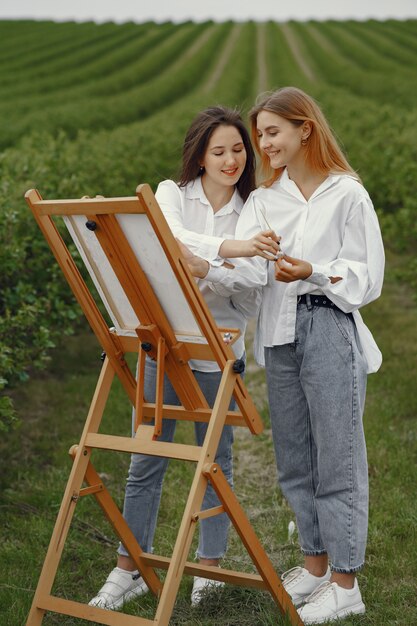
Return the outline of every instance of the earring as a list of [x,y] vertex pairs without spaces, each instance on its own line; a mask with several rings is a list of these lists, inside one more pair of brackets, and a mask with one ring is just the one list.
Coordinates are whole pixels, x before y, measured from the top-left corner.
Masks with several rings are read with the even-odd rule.
[[200,175],[201,174],[204,172],[204,167],[202,166],[200,166],[199,171]]
[[305,138],[301,140],[301,144],[304,146],[308,145],[307,144],[307,138]]

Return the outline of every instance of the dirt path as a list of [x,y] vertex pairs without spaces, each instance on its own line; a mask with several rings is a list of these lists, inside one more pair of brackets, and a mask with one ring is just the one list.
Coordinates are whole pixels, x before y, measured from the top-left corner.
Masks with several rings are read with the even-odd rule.
[[217,26],[218,25],[214,24],[206,29],[192,44],[184,53],[179,56],[171,66],[171,72],[174,72],[182,68],[205,44],[209,40],[213,34]]
[[216,85],[222,75],[226,65],[232,53],[233,49],[242,29],[242,24],[235,24],[227,40],[227,42],[220,54],[220,59],[211,75],[203,88],[203,93],[207,93],[216,87]]
[[268,86],[267,72],[266,53],[266,25],[263,23],[257,23],[257,49],[258,71],[257,93],[261,93],[267,90]]
[[347,63],[353,67],[355,66],[351,59],[347,56],[342,55],[340,51],[336,47],[317,27],[310,24],[308,27],[310,33],[315,40],[319,47],[321,47],[326,53],[334,58],[337,58],[341,62],[347,64]]
[[324,36],[315,26],[309,25],[308,27],[311,35],[316,41],[319,46],[324,50],[331,55],[338,55],[340,56],[338,52],[334,46],[329,39]]
[[300,48],[299,43],[296,36],[287,22],[284,24],[280,24],[280,27],[285,37],[289,47],[294,57],[300,68],[307,78],[312,81],[316,81],[317,77],[315,73],[309,64],[306,60]]

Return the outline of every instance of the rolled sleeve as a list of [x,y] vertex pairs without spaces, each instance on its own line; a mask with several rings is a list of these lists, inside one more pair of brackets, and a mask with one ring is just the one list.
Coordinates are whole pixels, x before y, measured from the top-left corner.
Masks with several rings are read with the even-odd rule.
[[230,296],[243,290],[252,289],[257,289],[265,285],[267,281],[266,260],[258,258],[241,258],[233,259],[235,266],[232,270],[223,266],[210,268],[206,278],[211,289],[220,295],[225,296]]
[[312,266],[312,273],[309,277],[305,279],[305,281],[316,285],[320,287],[324,287],[330,282],[329,277],[329,268],[324,265],[315,264],[311,264]]

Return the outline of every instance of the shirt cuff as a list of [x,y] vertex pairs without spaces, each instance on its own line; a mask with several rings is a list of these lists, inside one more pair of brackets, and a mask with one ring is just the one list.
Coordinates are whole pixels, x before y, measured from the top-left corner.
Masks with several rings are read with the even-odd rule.
[[[211,263],[218,264],[219,254],[219,250],[221,246],[225,239],[224,237],[220,237],[205,235],[200,235],[198,243],[190,245],[190,247],[194,254],[201,257],[205,259]],[[182,242],[187,245],[186,237]],[[181,236],[179,238],[181,241]]]
[[314,284],[318,286],[323,287],[329,284],[330,280],[328,274],[329,276],[329,268],[324,265],[312,264],[312,274],[308,277],[303,280],[305,281]]
[[235,239],[234,235],[230,234],[224,234],[220,244],[218,245],[217,252],[217,257],[210,260],[210,263],[214,266],[222,266],[226,259],[218,254],[222,244],[227,240],[235,240]]
[[224,274],[226,268],[222,266],[215,266],[210,264],[210,267],[208,272],[206,276],[205,275],[205,280],[216,283],[216,282],[220,282]]

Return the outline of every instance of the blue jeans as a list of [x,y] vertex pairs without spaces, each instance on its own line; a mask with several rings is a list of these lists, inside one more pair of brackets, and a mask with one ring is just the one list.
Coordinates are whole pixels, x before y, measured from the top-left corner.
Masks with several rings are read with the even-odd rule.
[[[132,454],[125,494],[123,515],[142,549],[151,553],[160,502],[163,480],[169,459],[165,458],[140,454]],[[227,546],[227,539],[230,523],[228,514],[225,513],[199,521],[199,543],[196,556],[200,558],[216,559],[224,556]],[[227,424],[223,430],[215,460],[221,467],[229,484],[233,487],[233,460],[232,455],[233,427]],[[210,407],[214,405],[222,373],[218,372],[205,372],[193,371]],[[145,399],[150,402],[155,402],[156,363],[147,359],[145,371]],[[164,418],[161,437],[157,441],[173,441],[176,425],[176,420]],[[180,405],[180,403],[170,381],[165,376],[164,385],[164,404]],[[208,483],[202,507],[204,510],[220,504],[212,485]],[[203,445],[208,423],[195,422],[195,434],[197,446]],[[127,556],[129,554],[121,543],[117,553]],[[233,400],[229,410],[235,409]]]
[[335,309],[299,304],[297,310],[295,342],[289,344],[265,348],[266,369],[272,430],[280,485],[284,495],[295,513],[301,547],[305,555],[328,554],[332,570],[343,573],[351,573],[360,569],[364,564],[368,518],[368,480],[366,448],[362,420],[366,389],[366,364],[361,352],[352,316]]

